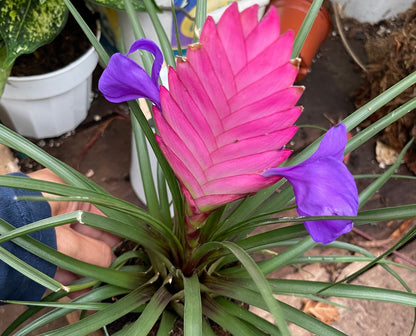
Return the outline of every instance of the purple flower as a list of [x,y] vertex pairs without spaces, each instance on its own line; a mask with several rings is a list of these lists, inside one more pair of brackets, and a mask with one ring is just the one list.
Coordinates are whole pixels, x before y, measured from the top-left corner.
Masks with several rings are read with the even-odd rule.
[[[140,39],[133,43],[128,53],[125,55],[117,53],[112,56],[98,83],[99,90],[101,91],[107,100],[117,103],[139,98],[146,98],[150,100],[160,108],[160,97],[158,80],[159,74],[163,61],[163,56],[159,48],[153,41],[146,39]],[[147,72],[134,61],[127,56],[139,49],[143,49],[152,53],[155,59],[152,68],[151,78]]]
[[[318,150],[308,159],[296,166],[273,168],[262,173],[265,177],[283,176],[292,184],[296,200],[298,215],[303,216],[329,216],[333,215],[344,216],[356,216],[358,208],[358,193],[354,179],[343,162],[343,154],[347,140],[346,133],[346,128],[344,123],[330,129],[322,140]],[[326,244],[333,241],[340,235],[350,231],[353,225],[352,220],[325,220],[321,221],[305,221],[304,224],[314,241]]]

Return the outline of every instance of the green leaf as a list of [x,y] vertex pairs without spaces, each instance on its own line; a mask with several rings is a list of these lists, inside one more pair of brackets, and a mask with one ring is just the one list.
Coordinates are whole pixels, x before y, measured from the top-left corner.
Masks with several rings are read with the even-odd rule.
[[314,0],[296,36],[294,43],[292,52],[291,57],[294,58],[298,57],[302,47],[306,39],[318,13],[319,13],[323,0]]
[[384,302],[390,302],[409,306],[416,307],[416,294],[396,290],[367,286],[347,284],[337,284],[329,288],[328,288],[328,283],[324,282],[307,281],[297,280],[269,279],[269,281],[275,294],[285,295],[289,293],[294,294],[305,295],[321,293],[321,295],[330,296],[341,297],[364,300],[372,300]]
[[195,42],[199,41],[199,35],[205,22],[207,15],[207,0],[198,0],[196,4],[195,24],[194,41]]
[[0,123],[0,143],[1,143],[17,151],[27,155],[44,166],[51,170],[64,180],[68,184],[81,187],[81,186],[104,193],[108,193],[102,189],[102,188],[68,165],[55,158],[27,139],[9,129]]
[[127,336],[147,336],[150,331],[161,315],[172,298],[172,294],[169,293],[165,287],[160,287],[153,295],[140,316],[137,320],[122,331],[116,334],[118,336],[126,335]]
[[247,322],[252,325],[256,326],[260,330],[264,330],[268,335],[275,336],[280,336],[281,334],[278,328],[273,324],[269,322],[265,319],[251,312],[242,306],[225,299],[223,297],[219,297],[215,300],[222,306],[230,313],[235,316]]
[[[68,270],[78,274],[91,277],[91,278],[114,284],[116,286],[128,288],[132,289],[147,279],[151,275],[137,274],[133,274],[115,270],[86,263],[70,257],[59,252],[54,249],[47,246],[30,237],[20,237],[13,240],[13,242],[41,258]],[[14,227],[4,221],[0,221],[0,233],[6,233],[14,229]]]
[[[126,289],[124,289],[110,285],[106,285],[93,289],[72,301],[74,302],[83,303],[97,302],[121,295],[126,293]],[[62,308],[58,308],[43,314],[19,330],[14,336],[23,336],[28,334],[42,326],[68,314],[74,310],[72,309]],[[2,336],[9,336],[20,324],[24,322],[40,310],[42,307],[34,307],[27,310],[9,326]],[[58,295],[61,293],[54,293],[45,297],[42,301],[50,301],[57,300],[65,295]]]
[[39,47],[52,41],[59,33],[65,24],[67,18],[68,12],[66,7],[62,0],[49,0],[44,3],[38,1],[16,0],[0,0],[0,40],[2,40],[0,46],[0,96],[2,94],[5,84],[15,60],[20,55],[34,52]]
[[153,132],[141,110],[137,101],[129,101],[128,103],[130,110],[132,114],[136,119],[139,123],[148,141],[152,148],[166,179],[168,185],[171,192],[174,206],[175,212],[178,222],[183,223],[183,212],[184,214],[182,195],[179,188],[177,180],[170,166],[166,160],[159,147],[154,136]]
[[79,303],[73,302],[75,303],[69,302],[49,302],[43,301],[39,302],[29,301],[3,300],[5,301],[1,301],[8,304],[17,304],[31,306],[46,307],[61,308],[65,308],[73,310],[102,310],[110,305],[110,303]]
[[361,207],[380,189],[390,178],[399,167],[405,154],[410,147],[413,143],[413,139],[407,143],[407,144],[403,149],[397,158],[396,162],[388,169],[385,172],[385,173],[359,194],[359,207]]
[[195,273],[190,277],[183,277],[184,285],[185,299],[184,322],[184,336],[202,336],[202,315],[201,296],[199,280],[197,275]]
[[146,248],[152,249],[153,253],[158,254],[162,254],[164,251],[159,239],[157,239],[150,234],[148,228],[140,223],[133,225],[116,219],[87,212],[79,211],[68,213],[48,218],[28,224],[22,227],[14,229],[8,233],[4,234],[0,237],[0,244],[11,239],[37,231],[70,223],[79,222],[92,227],[112,233],[135,242]]
[[[91,2],[108,7],[116,9],[123,10],[125,9],[125,6],[122,0],[90,0]],[[146,9],[143,0],[134,0],[136,1],[132,1],[132,5],[135,10],[140,11],[145,11]]]
[[177,317],[176,315],[166,310],[165,310],[162,315],[162,316],[158,331],[157,336],[165,336],[169,335],[173,328]]
[[[364,272],[369,269],[378,262],[378,261],[391,254],[392,252],[397,250],[412,238],[415,236],[416,232],[416,227],[413,227],[410,231],[403,236],[397,243],[385,252],[380,255],[372,260],[372,261],[357,271],[343,279],[342,279],[338,282],[337,283],[345,282],[351,280]],[[406,284],[405,283],[405,287],[408,288]],[[333,286],[333,284],[330,285]]]
[[148,13],[152,22],[154,30],[155,30],[163,53],[166,64],[175,68],[176,64],[174,54],[172,48],[171,43],[157,15],[156,16],[157,12],[155,4],[150,0],[143,0],[146,7],[146,10]]
[[[257,285],[252,282],[250,278],[244,285],[239,281],[227,281],[210,278],[204,284],[210,288],[212,287],[215,294],[230,298],[267,310],[267,306],[262,299],[257,289]],[[279,301],[281,307],[287,320],[317,335],[334,336],[346,336],[345,334],[303,312],[284,303]],[[271,282],[274,293],[276,289],[274,285],[273,280],[268,280]]]
[[[312,239],[309,235],[301,241],[287,249],[275,256],[265,261],[257,263],[263,274],[268,274],[281,267],[286,264],[290,263],[290,261],[308,251],[317,244]],[[229,268],[221,272],[224,274],[235,276],[247,276],[247,270],[240,267],[233,268]]]
[[256,336],[266,336],[258,330],[254,330],[248,325],[238,318],[229,313],[224,307],[211,298],[205,298],[203,301],[203,312],[208,318],[221,326],[225,329],[229,331],[233,335]]
[[150,160],[149,155],[148,148],[144,134],[138,122],[135,118],[131,118],[131,120],[136,147],[135,149],[137,153],[140,171],[136,173],[141,175],[142,179],[143,187],[146,203],[150,213],[154,216],[160,218],[159,203],[156,191]]
[[[274,299],[269,286],[263,274],[264,273],[249,255],[240,247],[234,243],[230,242],[211,242],[204,245],[207,248],[216,248],[221,247],[229,250],[236,256],[243,266],[245,272],[249,274],[253,281],[256,285],[261,296],[266,304],[267,308],[272,314],[277,324],[283,335],[291,335],[286,324],[285,319],[278,302]],[[310,248],[309,244],[307,244]]]
[[[22,188],[23,189],[44,191],[52,194],[63,195],[67,197],[54,197],[50,198],[36,197],[23,197],[20,199],[35,200],[42,201],[46,199],[53,201],[67,201],[86,202],[105,207],[103,210],[111,219],[113,217],[120,221],[125,220],[125,214],[141,219],[155,229],[155,231],[163,233],[164,237],[168,239],[169,243],[176,246],[180,251],[181,247],[176,237],[166,225],[147,213],[146,211],[134,205],[109,195],[85,189],[68,186],[62,184],[15,176],[0,176],[0,185],[5,186]],[[143,228],[144,223],[138,223],[130,218],[127,223],[134,225],[139,225]],[[108,209],[117,210],[109,213],[104,209]],[[77,195],[71,197],[65,195]]]
[[[299,257],[292,260],[291,264],[297,264],[320,263],[346,263],[361,262],[365,263],[373,261],[375,257],[364,256],[350,255],[317,255],[315,256],[311,255],[307,255],[309,256]],[[416,272],[416,269],[387,259],[381,259],[376,262],[379,264],[388,264],[393,265],[400,268],[404,268]]]
[[365,129],[360,132],[348,141],[344,154],[348,153],[359,147],[368,140],[391,124],[399,119],[416,108],[416,98],[413,98],[389,113],[385,116],[373,123]]
[[0,260],[11,267],[23,274],[34,281],[47,288],[55,292],[63,289],[68,291],[67,287],[65,287],[55,280],[51,278],[35,268],[24,262],[2,247],[0,247]]
[[101,60],[104,64],[108,64],[109,58],[109,57],[103,46],[101,45],[96,36],[91,30],[88,25],[81,16],[77,9],[75,7],[71,2],[70,0],[63,0],[65,4],[68,8],[71,13],[74,17],[77,22],[90,42],[94,47]]
[[0,0],[0,35],[6,45],[7,51],[7,56],[2,68],[7,67],[21,54],[31,53],[41,46],[53,40],[61,30],[66,22],[68,12],[66,7],[62,0],[49,0],[42,4],[38,1],[18,0]]
[[[12,62],[9,66],[5,65],[6,60],[7,56],[7,49],[5,44],[3,40],[0,39],[0,98],[3,93],[4,89],[7,79],[9,76],[13,66],[14,62]],[[1,65],[5,64],[2,67]]]
[[108,324],[126,314],[132,311],[149,300],[149,298],[153,293],[153,288],[148,286],[138,287],[130,293],[104,309],[77,322],[73,324],[42,334],[42,336],[63,336],[86,335]]

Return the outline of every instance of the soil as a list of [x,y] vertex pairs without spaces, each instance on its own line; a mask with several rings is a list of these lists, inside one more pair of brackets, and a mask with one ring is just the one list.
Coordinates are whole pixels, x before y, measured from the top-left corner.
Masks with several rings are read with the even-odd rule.
[[[416,47],[416,3],[407,12],[399,14],[394,20],[385,20],[373,25],[356,25],[352,21],[349,33],[352,37],[357,34],[364,35],[366,52],[368,59],[366,70],[363,74],[363,84],[357,90],[355,94],[355,104],[357,108],[361,106],[384,91],[389,87],[416,70],[416,57],[414,51]],[[398,152],[402,150],[406,143],[416,135],[416,112],[412,111],[384,130],[381,139],[383,143]],[[416,96],[416,88],[412,86],[375,113],[362,126],[366,126],[378,120],[411,99]],[[416,145],[412,145],[405,157],[406,164],[416,174]]]
[[[97,68],[94,81],[95,98],[88,117],[80,127],[63,137],[36,141],[38,145],[54,156],[82,172],[114,195],[135,204],[141,204],[129,183],[131,130],[126,112],[127,108],[125,104],[110,104],[98,93],[96,85],[101,69]],[[366,85],[363,72],[347,53],[337,31],[334,27],[329,37],[322,45],[306,78],[298,84],[306,86],[306,90],[300,102],[305,109],[297,124],[302,125],[316,125],[327,129],[333,123],[351,114],[356,108],[356,92]],[[345,307],[337,307],[339,318],[333,326],[352,336],[409,335],[413,319],[412,309],[405,306],[358,300],[329,299]],[[352,232],[343,236],[342,240],[364,246],[377,255],[386,250],[386,244],[391,247],[393,231],[403,226],[404,221],[394,221],[390,223],[381,223],[377,226],[367,225],[358,227]],[[415,182],[402,179],[392,179],[375,194],[364,208],[373,208],[416,203]],[[291,279],[303,279],[324,281],[338,279],[354,271],[355,264],[346,268],[340,265],[315,264],[306,266],[301,270],[288,266],[280,269],[270,276]],[[351,153],[347,165],[353,174],[377,174],[385,172],[385,168],[376,161],[375,148],[377,139],[375,137]],[[369,63],[365,48],[369,27],[345,20],[342,27],[347,34],[348,42],[354,52],[365,64]],[[381,268],[377,266],[355,279],[352,283],[402,290],[402,287]],[[295,153],[317,138],[322,132],[318,129],[301,127],[290,145]],[[394,255],[390,258],[406,265],[415,265],[416,255],[416,241],[411,241],[399,250],[402,255]],[[0,310],[0,332],[16,315],[16,306],[2,306]],[[402,276],[406,279],[412,290],[416,290],[416,278],[412,271],[394,268]],[[26,172],[40,168],[37,164],[27,158],[23,158],[17,153],[22,170]],[[374,179],[359,179],[357,183],[359,190],[364,190]],[[291,298],[280,298],[300,308],[305,304],[301,299]],[[305,336],[311,334],[290,325],[294,336]],[[401,165],[397,174],[412,175],[411,171],[405,165]],[[325,249],[317,248],[309,253],[317,255],[330,252]],[[178,332],[175,336],[182,335],[178,326]],[[360,132],[359,127],[351,133]],[[369,239],[373,240],[369,245]]]
[[[69,14],[67,22],[62,30],[56,38],[51,42],[39,48],[34,53],[22,55],[17,58],[11,72],[11,76],[27,76],[45,74],[62,68],[74,61],[84,54],[91,46],[85,35],[71,14]],[[96,21],[97,17],[86,7],[84,0],[78,0],[73,2],[91,29],[94,31],[96,30]]]

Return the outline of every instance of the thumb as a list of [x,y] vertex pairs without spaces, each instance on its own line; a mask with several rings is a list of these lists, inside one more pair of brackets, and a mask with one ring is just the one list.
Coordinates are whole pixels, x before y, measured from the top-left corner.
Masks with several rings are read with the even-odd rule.
[[86,236],[74,230],[68,225],[60,226],[55,228],[57,243],[57,249],[58,251],[76,259],[92,264],[104,267],[107,267],[111,265],[113,254],[110,246],[102,241]]

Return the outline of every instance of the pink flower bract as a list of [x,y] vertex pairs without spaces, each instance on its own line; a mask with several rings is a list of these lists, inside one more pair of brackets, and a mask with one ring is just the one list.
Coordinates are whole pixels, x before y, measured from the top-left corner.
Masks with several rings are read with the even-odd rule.
[[160,87],[161,110],[154,105],[154,117],[159,133],[157,141],[185,191],[187,203],[201,212],[205,212],[274,184],[281,177],[267,178],[261,175],[264,170],[280,165],[291,153],[284,147],[298,129],[293,125],[303,109],[295,106],[304,88],[292,86],[299,69],[290,59],[293,42],[293,32],[288,32],[281,36],[278,16],[275,10],[271,10],[258,22],[258,5],[251,7],[240,13],[235,2],[225,12],[216,26],[212,18],[208,18],[202,29],[199,43],[188,47],[187,57],[178,59],[176,70],[169,68],[169,90]]

